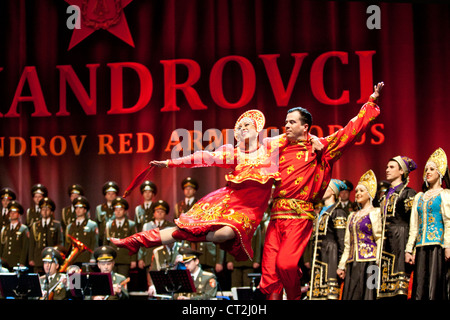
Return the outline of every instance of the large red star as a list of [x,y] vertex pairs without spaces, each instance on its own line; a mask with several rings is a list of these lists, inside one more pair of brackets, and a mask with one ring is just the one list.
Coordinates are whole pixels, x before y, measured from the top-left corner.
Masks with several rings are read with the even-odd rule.
[[80,9],[80,29],[74,29],[68,50],[70,50],[76,45],[95,31],[99,29],[105,29],[134,48],[134,44],[123,10],[126,6],[134,0],[65,0],[68,4],[78,6]]

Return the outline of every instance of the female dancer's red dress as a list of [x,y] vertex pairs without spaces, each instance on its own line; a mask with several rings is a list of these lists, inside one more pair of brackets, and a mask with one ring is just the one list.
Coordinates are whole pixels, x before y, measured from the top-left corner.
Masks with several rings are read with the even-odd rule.
[[233,255],[239,261],[253,259],[253,253],[251,242],[254,233],[261,221],[264,213],[268,206],[272,190],[272,186],[275,180],[280,180],[278,169],[278,145],[265,144],[259,147],[255,155],[249,155],[231,145],[224,145],[213,152],[199,151],[189,156],[169,161],[168,167],[179,167],[190,168],[215,166],[234,169],[233,171],[225,175],[226,186],[210,193],[199,200],[188,212],[181,214],[175,222],[179,228],[196,236],[204,236],[209,232],[217,230],[224,226],[230,226],[235,231],[235,238],[220,244],[221,248]]

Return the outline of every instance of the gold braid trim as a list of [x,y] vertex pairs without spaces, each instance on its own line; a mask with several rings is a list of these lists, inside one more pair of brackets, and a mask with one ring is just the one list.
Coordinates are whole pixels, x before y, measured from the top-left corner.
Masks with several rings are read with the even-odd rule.
[[312,202],[308,202],[303,200],[293,199],[280,198],[276,198],[273,203],[273,207],[275,210],[271,212],[271,219],[306,219],[313,220],[316,218],[314,212],[314,207]]

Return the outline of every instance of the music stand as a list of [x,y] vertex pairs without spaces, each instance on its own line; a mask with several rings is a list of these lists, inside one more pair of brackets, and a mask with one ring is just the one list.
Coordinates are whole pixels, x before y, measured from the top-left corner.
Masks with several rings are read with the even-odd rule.
[[252,279],[251,280],[251,286],[249,287],[234,287],[232,288],[233,296],[234,300],[265,300],[265,295],[261,293],[261,292],[257,287],[257,279],[261,277],[261,273],[249,273],[247,276]]
[[173,301],[175,292],[181,292],[185,293],[196,292],[196,289],[191,275],[188,269],[183,270],[175,270],[153,271],[149,272],[153,283],[158,294],[169,293]]
[[91,273],[83,273],[73,275],[78,278],[76,284],[76,285],[71,287],[71,294],[76,297],[80,297],[84,299],[87,296],[91,297],[94,296],[103,296],[114,295],[111,273],[106,273],[95,272]]
[[19,273],[0,273],[0,288],[3,298],[11,297],[17,299],[38,298],[42,297],[42,292],[38,273],[31,273],[27,274],[18,272]]

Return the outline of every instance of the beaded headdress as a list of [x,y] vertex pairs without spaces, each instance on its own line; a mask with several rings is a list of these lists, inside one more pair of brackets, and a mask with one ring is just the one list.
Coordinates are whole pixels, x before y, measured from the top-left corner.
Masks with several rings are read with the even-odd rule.
[[[435,164],[436,167],[441,177],[445,177],[444,176],[447,170],[447,158],[446,154],[442,148],[438,148],[429,158],[427,162],[427,164],[431,162],[431,163]],[[425,169],[424,171],[423,177],[425,181]]]
[[237,129],[240,124],[244,119],[248,119],[251,120],[256,129],[258,133],[264,128],[265,123],[265,119],[264,114],[260,111],[256,109],[252,109],[245,112],[239,117],[235,124],[235,129],[234,127],[235,134],[235,138],[237,133]]

